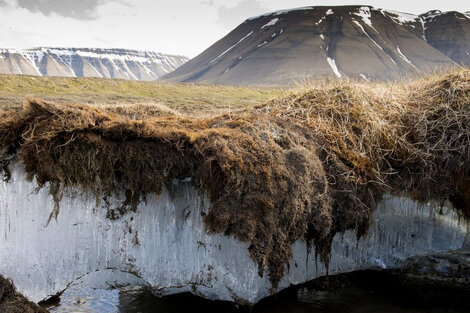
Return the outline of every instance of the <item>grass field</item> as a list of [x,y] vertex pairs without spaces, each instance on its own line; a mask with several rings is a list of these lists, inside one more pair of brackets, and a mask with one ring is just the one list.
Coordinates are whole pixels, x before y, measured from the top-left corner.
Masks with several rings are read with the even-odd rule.
[[66,103],[89,104],[99,106],[113,106],[124,107],[130,104],[141,104],[148,109],[155,105],[162,107],[167,107],[171,110],[192,115],[205,115],[230,111],[235,112],[265,102],[282,94],[282,90],[273,88],[237,87],[188,84],[184,84],[161,82],[142,82],[93,78],[40,77],[20,75],[0,75],[0,108],[17,107],[23,104],[27,98],[39,98],[60,103]]

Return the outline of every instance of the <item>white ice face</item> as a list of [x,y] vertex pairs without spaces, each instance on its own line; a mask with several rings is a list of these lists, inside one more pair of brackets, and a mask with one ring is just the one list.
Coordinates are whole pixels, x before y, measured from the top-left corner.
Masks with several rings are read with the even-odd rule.
[[[222,234],[209,235],[206,231],[203,218],[209,207],[209,200],[194,188],[191,181],[175,181],[159,196],[149,196],[146,203],[139,205],[138,210],[113,221],[106,217],[107,209],[103,203],[97,207],[95,197],[75,191],[67,192],[60,204],[60,214],[46,226],[53,204],[47,188],[33,193],[36,184],[26,181],[24,172],[18,164],[12,167],[12,182],[0,182],[0,274],[12,278],[18,289],[33,301],[38,301],[63,290],[70,284],[86,276],[88,285],[100,288],[104,285],[149,285],[162,294],[190,291],[207,298],[233,301],[241,299],[254,303],[269,295],[270,285],[267,273],[260,277],[257,266],[249,257],[248,244]],[[425,205],[421,206],[409,199],[387,196],[380,204],[374,216],[374,222],[367,237],[357,241],[355,231],[337,234],[333,241],[330,268],[330,274],[346,272],[374,267],[394,268],[400,265],[407,257],[432,252],[455,250],[462,247],[468,230],[467,222],[450,209]],[[311,280],[326,273],[325,267],[315,258],[314,250],[308,256],[305,242],[299,240],[293,244],[293,257],[278,290]],[[123,198],[118,197],[109,200],[111,206],[119,205]]]

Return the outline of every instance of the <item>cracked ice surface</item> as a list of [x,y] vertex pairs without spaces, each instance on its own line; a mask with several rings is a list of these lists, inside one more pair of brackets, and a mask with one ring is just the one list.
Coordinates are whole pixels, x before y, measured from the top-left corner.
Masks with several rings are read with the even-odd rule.
[[[12,168],[12,181],[0,183],[0,274],[11,278],[21,292],[34,301],[38,301],[63,290],[71,283],[85,276],[89,285],[150,285],[161,294],[166,294],[189,291],[211,299],[246,301],[254,303],[269,295],[270,284],[266,273],[262,278],[258,274],[258,268],[250,258],[246,244],[220,234],[210,235],[204,230],[203,216],[210,206],[207,198],[194,189],[190,180],[175,181],[158,197],[149,196],[148,201],[139,205],[137,212],[130,213],[115,221],[106,218],[106,207],[97,207],[94,197],[75,191],[67,192],[60,204],[60,211],[57,221],[53,220],[45,226],[53,206],[47,187],[34,194],[35,183],[25,181],[25,174],[19,166],[15,164]],[[353,230],[336,236],[333,243],[330,270],[331,274],[375,267],[398,267],[405,258],[430,252],[454,250],[462,247],[467,233],[467,222],[459,219],[455,212],[444,207],[442,212],[430,206],[419,206],[414,202],[405,198],[386,197],[374,215],[375,222],[366,238],[357,242]],[[293,257],[278,290],[313,279],[326,273],[325,267],[321,263],[316,264],[314,252],[308,256],[305,242],[298,241],[293,246]],[[123,200],[117,197],[110,202],[118,203]]]

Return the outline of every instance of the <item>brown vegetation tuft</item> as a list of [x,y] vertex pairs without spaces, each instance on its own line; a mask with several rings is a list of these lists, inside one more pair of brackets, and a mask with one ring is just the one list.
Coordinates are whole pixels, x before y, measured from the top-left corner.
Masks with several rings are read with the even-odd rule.
[[47,313],[47,310],[38,306],[32,302],[29,301],[24,297],[17,292],[12,282],[0,276],[0,312],[5,313]]
[[328,263],[331,240],[336,232],[357,228],[359,235],[367,231],[371,215],[384,192],[397,193],[408,192],[420,200],[451,201],[469,217],[470,154],[470,71],[460,70],[405,84],[384,85],[337,81],[295,92],[244,113],[222,115],[210,118],[187,118],[176,114],[138,120],[87,106],[54,104],[32,99],[21,111],[7,111],[0,113],[0,164],[6,176],[12,157],[19,157],[30,179],[36,178],[39,188],[48,183],[57,206],[52,215],[58,213],[61,196],[66,188],[78,186],[100,197],[124,193],[127,199],[122,206],[111,210],[110,218],[137,209],[138,203],[153,193],[160,193],[163,185],[175,178],[193,177],[196,186],[210,195],[211,207],[204,221],[210,231],[234,236],[242,241],[251,243],[249,247],[251,256],[259,265],[260,275],[266,267],[275,289],[292,254],[291,244],[300,239],[313,243],[322,260]]
[[[333,200],[347,202],[333,207],[357,206],[349,212],[371,212],[375,207],[375,199],[386,191],[395,193],[404,192],[410,193],[420,201],[436,200],[442,203],[448,199],[466,215],[470,216],[469,198],[470,170],[470,70],[453,70],[446,73],[437,74],[405,83],[384,84],[380,83],[368,84],[346,81],[334,81],[326,85],[296,93],[279,100],[274,100],[256,109],[260,112],[279,118],[293,118],[310,127],[319,149],[319,155],[327,168],[329,185],[339,193]],[[344,214],[335,214],[336,219]]]

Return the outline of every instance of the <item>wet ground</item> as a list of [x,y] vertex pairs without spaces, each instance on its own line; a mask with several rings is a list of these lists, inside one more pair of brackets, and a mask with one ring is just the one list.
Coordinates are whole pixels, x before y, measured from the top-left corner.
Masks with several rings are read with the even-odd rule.
[[411,281],[402,277],[383,272],[365,271],[319,279],[303,286],[291,288],[275,296],[262,301],[252,308],[240,307],[231,303],[210,301],[188,294],[182,294],[160,298],[153,295],[151,291],[139,288],[124,288],[120,290],[96,290],[89,288],[67,291],[62,295],[60,303],[50,308],[51,312],[85,312],[148,313],[152,312],[169,313],[185,312],[198,313],[233,313],[243,312],[262,313],[357,313],[414,313],[429,312],[466,313],[470,312],[470,289],[455,288],[452,284],[436,284],[435,282]]

